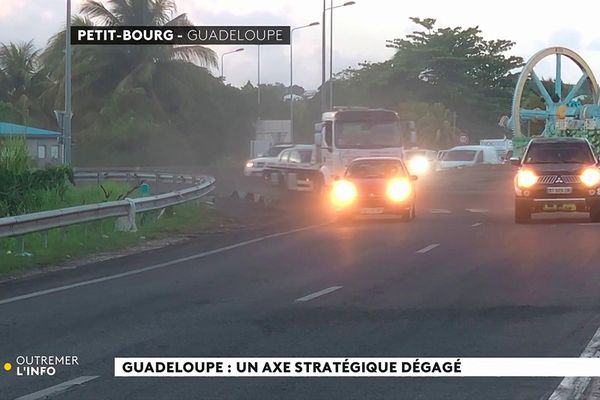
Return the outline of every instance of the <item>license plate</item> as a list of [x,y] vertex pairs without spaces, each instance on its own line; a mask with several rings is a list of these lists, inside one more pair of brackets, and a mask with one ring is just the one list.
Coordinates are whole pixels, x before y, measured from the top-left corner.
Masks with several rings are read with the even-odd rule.
[[361,211],[362,214],[366,214],[370,215],[375,214],[381,214],[384,212],[384,208],[362,208]]
[[563,211],[576,211],[577,209],[576,205],[574,204],[564,204],[559,208]]
[[572,193],[572,187],[548,187],[547,189],[547,193],[552,194],[568,194]]

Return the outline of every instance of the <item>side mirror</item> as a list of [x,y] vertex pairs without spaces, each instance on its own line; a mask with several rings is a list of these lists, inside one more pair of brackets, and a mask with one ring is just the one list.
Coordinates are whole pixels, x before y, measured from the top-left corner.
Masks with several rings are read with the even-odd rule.
[[511,157],[510,160],[511,165],[519,167],[520,165],[521,167],[521,160],[517,157]]
[[414,175],[411,175],[410,178],[411,181],[416,181],[418,180],[418,176]]

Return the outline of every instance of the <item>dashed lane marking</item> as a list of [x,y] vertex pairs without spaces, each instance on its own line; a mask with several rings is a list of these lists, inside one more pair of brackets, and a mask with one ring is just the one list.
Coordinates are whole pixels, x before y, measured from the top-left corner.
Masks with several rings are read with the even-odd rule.
[[415,252],[418,254],[424,254],[436,248],[441,245],[439,243],[435,243],[427,246]]
[[466,209],[466,211],[473,213],[486,213],[490,211],[486,209],[478,209],[474,208],[476,209]]
[[446,209],[432,209],[429,211],[433,214],[450,214],[451,212],[450,210]]
[[481,222],[477,222],[479,223],[475,223],[470,226],[474,227],[478,227],[484,224]]
[[314,299],[328,294],[343,288],[342,286],[334,286],[330,287],[314,293],[312,293],[303,297],[296,299],[295,302],[306,302]]

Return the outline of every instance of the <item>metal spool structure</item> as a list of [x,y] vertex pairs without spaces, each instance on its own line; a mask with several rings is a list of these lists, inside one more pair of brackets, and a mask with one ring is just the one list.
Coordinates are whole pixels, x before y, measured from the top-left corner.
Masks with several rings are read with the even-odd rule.
[[[530,138],[522,133],[522,122],[536,120],[545,120],[544,130],[541,135],[545,137],[564,136],[587,137],[598,152],[600,149],[600,110],[598,82],[588,64],[575,52],[565,47],[551,47],[538,52],[530,58],[521,71],[513,96],[512,107],[512,114],[510,118],[503,117],[501,125],[513,130],[513,144],[516,155],[521,155]],[[553,95],[548,91],[534,70],[534,67],[547,57],[555,56],[555,74]],[[580,69],[582,74],[577,83],[571,86],[567,93],[563,94],[562,67],[562,57],[567,57]],[[545,109],[526,109],[521,106],[523,94],[529,82],[533,83],[535,89],[545,104]],[[581,102],[585,100],[586,104]]]

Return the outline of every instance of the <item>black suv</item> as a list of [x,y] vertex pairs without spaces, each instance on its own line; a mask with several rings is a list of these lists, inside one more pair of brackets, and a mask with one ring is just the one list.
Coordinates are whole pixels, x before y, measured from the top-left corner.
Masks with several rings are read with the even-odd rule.
[[600,171],[597,160],[589,143],[586,139],[576,138],[536,138],[531,140],[525,152],[522,160],[515,158],[510,159],[512,164],[520,167],[514,181],[515,195],[515,223],[525,223],[530,221],[532,212],[589,212],[591,222],[600,222]]

